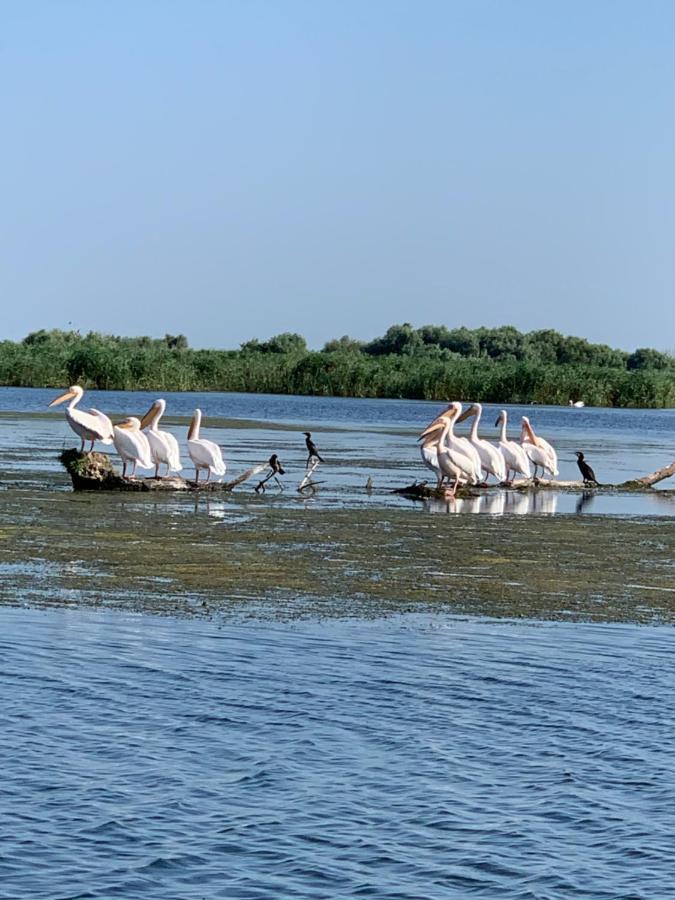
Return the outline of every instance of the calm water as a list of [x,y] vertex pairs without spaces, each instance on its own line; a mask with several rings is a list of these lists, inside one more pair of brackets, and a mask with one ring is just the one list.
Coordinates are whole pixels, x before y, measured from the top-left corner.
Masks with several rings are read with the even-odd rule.
[[411,616],[371,622],[215,624],[87,612],[39,612],[0,610],[3,805],[0,829],[0,896],[8,898],[122,897],[193,898],[365,897],[648,898],[675,896],[675,762],[672,751],[675,699],[671,629],[624,626],[540,625]]
[[[262,598],[247,586],[256,572],[299,572],[304,539],[325,572],[309,578],[332,597],[372,561],[350,551],[358,523],[376,518],[378,540],[393,540],[386,559],[402,574],[419,571],[438,588],[457,575],[456,547],[464,539],[466,591],[476,591],[488,560],[498,574],[532,558],[533,547],[507,543],[499,560],[489,542],[526,526],[547,555],[564,560],[550,592],[569,592],[578,615],[602,602],[611,575],[622,574],[620,541],[603,576],[590,546],[626,525],[634,568],[625,610],[667,604],[673,587],[653,579],[668,563],[667,543],[674,509],[668,493],[634,497],[501,492],[455,503],[410,504],[388,491],[424,477],[414,438],[440,404],[230,395],[168,395],[168,425],[184,444],[187,419],[196,405],[208,415],[205,433],[222,444],[231,476],[277,451],[288,468],[286,492],[257,497],[248,484],[227,497],[73,495],[55,456],[75,441],[60,412],[45,410],[55,391],[1,389],[0,394],[0,587],[9,604],[31,603],[26,578],[60,602],[76,603],[68,581],[89,580],[96,604],[129,608],[160,550],[178,533],[189,535],[175,555],[206,573],[223,570],[224,607],[237,552],[254,548],[245,576],[248,598],[229,613],[199,620],[84,609],[41,610],[0,607],[0,701],[1,733],[0,898],[84,898],[435,898],[675,898],[675,764],[672,751],[675,693],[671,628],[624,625],[509,623],[447,615],[321,619],[321,604],[290,625],[257,611]],[[623,481],[673,460],[675,412],[512,407],[513,434],[523,413],[559,450],[562,478],[576,478],[573,451],[583,448],[603,481]],[[319,494],[304,500],[294,490],[304,468],[303,430],[309,429],[326,457]],[[85,400],[114,415],[144,413],[154,394],[92,394]],[[191,611],[182,582],[159,579],[156,609]],[[584,577],[581,601],[567,560],[574,551]],[[414,569],[424,522],[428,565]],[[358,607],[344,603],[344,616],[384,609],[375,602]],[[271,505],[279,522],[296,543],[269,529]],[[651,519],[572,519],[589,512]],[[522,513],[566,516],[549,521],[508,519]],[[491,517],[457,520],[446,514],[476,512]],[[485,412],[485,434],[493,434],[494,408]],[[555,527],[566,543],[563,549],[545,533]],[[521,595],[528,579],[517,573],[513,589]],[[241,521],[256,524],[252,544]],[[338,526],[345,546],[332,546]]]
[[[185,447],[187,422],[194,408],[199,406],[208,418],[203,433],[221,444],[228,467],[228,478],[278,452],[287,469],[285,497],[268,496],[269,502],[298,503],[295,487],[303,475],[306,456],[302,431],[311,430],[326,462],[314,476],[322,483],[315,500],[319,505],[372,503],[398,506],[411,502],[391,495],[390,490],[430,476],[420,459],[415,437],[444,404],[415,401],[363,400],[266,395],[166,393],[168,413],[163,421],[181,442],[187,472],[189,461]],[[601,481],[617,483],[650,472],[672,461],[675,455],[675,410],[619,410],[526,406],[509,406],[510,434],[517,436],[521,415],[528,414],[536,430],[553,442],[559,452],[561,480],[579,479],[574,451],[583,449]],[[0,476],[5,484],[47,483],[67,489],[70,485],[55,457],[61,449],[77,444],[60,409],[47,411],[47,405],[59,392],[52,390],[2,388],[0,392]],[[507,492],[449,504],[428,503],[425,508],[432,513],[544,514],[563,513],[592,513],[634,515],[674,515],[675,503],[665,496],[585,495],[542,491],[525,495]],[[82,406],[100,408],[113,416],[142,415],[156,396],[150,393],[87,392]],[[498,407],[485,407],[481,434],[494,440],[498,436],[494,424]],[[371,477],[376,495],[366,495],[364,488]],[[238,493],[250,494],[253,486],[245,485]]]

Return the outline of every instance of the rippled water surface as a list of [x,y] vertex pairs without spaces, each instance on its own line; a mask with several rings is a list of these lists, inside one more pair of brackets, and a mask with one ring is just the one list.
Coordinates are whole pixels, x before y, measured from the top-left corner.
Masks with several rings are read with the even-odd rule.
[[661,898],[675,895],[675,803],[673,638],[671,629],[620,625],[514,624],[440,616],[395,617],[374,622],[216,623],[94,612],[0,610],[2,816],[0,820],[0,896],[10,898],[123,897],[206,898],[350,897]]
[[[318,505],[357,505],[373,500],[379,506],[406,506],[411,502],[391,494],[391,489],[434,477],[421,463],[416,439],[421,430],[445,405],[434,402],[187,392],[165,394],[168,409],[163,426],[174,432],[182,447],[185,475],[192,472],[185,446],[188,420],[195,407],[201,407],[206,417],[203,434],[221,445],[231,478],[278,452],[287,470],[285,496],[274,501],[297,502],[296,486],[304,474],[306,455],[303,430],[311,430],[326,462],[315,475],[321,488],[313,499]],[[563,407],[509,406],[510,436],[518,436],[521,416],[528,414],[536,430],[555,444],[559,457],[560,479],[578,480],[575,451],[584,450],[602,483],[619,483],[648,473],[672,462],[675,455],[675,410],[576,409]],[[60,409],[46,410],[57,390],[0,388],[0,481],[11,484],[70,485],[56,458],[59,451],[78,444]],[[424,509],[432,513],[507,515],[537,514],[674,515],[675,500],[662,490],[645,495],[572,493],[541,490],[524,494],[504,491],[453,503],[429,502]],[[156,396],[146,392],[94,392],[86,392],[82,407],[95,406],[115,417],[144,414]],[[496,441],[495,417],[498,407],[485,405],[481,435]],[[251,495],[253,483],[238,489],[238,494]],[[364,491],[369,478],[376,496]],[[273,485],[272,497],[279,493]]]

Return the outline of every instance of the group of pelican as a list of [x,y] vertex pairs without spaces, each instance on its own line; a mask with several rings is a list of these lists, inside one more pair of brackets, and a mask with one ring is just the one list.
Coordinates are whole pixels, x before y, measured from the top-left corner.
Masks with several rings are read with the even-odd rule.
[[[539,469],[554,476],[558,475],[557,454],[549,442],[536,434],[528,418],[523,416],[519,442],[507,438],[507,411],[502,409],[495,423],[500,428],[499,441],[495,444],[479,437],[478,430],[482,413],[482,404],[473,402],[464,412],[461,402],[454,401],[428,425],[419,437],[422,460],[435,474],[439,489],[445,481],[452,482],[451,492],[453,496],[459,484],[484,485],[491,475],[500,483],[511,484],[516,474],[528,478],[536,477]],[[473,420],[468,437],[455,434],[454,426],[472,416]]]
[[[76,384],[50,403],[50,407],[69,401],[65,411],[66,419],[71,428],[81,439],[81,453],[88,442],[92,451],[96,442],[114,446],[123,463],[122,477],[127,477],[127,467],[131,466],[131,476],[135,475],[136,467],[155,470],[155,477],[159,477],[161,465],[166,465],[165,475],[182,470],[179,445],[174,435],[158,427],[166,408],[165,399],[155,400],[146,414],[141,419],[132,416],[114,424],[104,413],[94,408],[87,410],[79,409],[78,405],[83,395],[83,389]],[[213,476],[223,477],[226,468],[221,449],[216,443],[200,437],[202,412],[196,408],[187,433],[187,446],[189,455],[195,467],[195,478],[199,483],[200,471],[207,470],[206,482]]]

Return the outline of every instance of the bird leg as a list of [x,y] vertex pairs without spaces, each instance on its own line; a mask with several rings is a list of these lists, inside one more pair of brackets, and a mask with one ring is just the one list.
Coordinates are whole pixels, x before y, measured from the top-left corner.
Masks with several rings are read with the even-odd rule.
[[199,474],[200,470],[199,466],[195,466],[195,486],[199,485]]

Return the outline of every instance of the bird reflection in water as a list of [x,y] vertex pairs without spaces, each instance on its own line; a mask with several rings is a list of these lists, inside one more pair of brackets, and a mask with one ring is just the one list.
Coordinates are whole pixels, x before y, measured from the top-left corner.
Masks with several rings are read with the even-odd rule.
[[513,491],[507,491],[505,494],[505,505],[504,512],[508,515],[523,515],[528,513],[529,509],[529,498],[525,492]]
[[486,498],[482,496],[459,498],[449,496],[445,500],[431,499],[427,500],[425,504],[427,510],[432,513],[440,514],[478,513],[482,511],[483,502]]
[[532,492],[530,503],[529,512],[534,514],[543,515],[553,515],[557,512],[558,498],[558,493],[554,491],[539,490]]
[[575,513],[579,515],[587,511],[589,507],[595,498],[594,492],[590,491],[585,491],[579,495],[576,504]]

